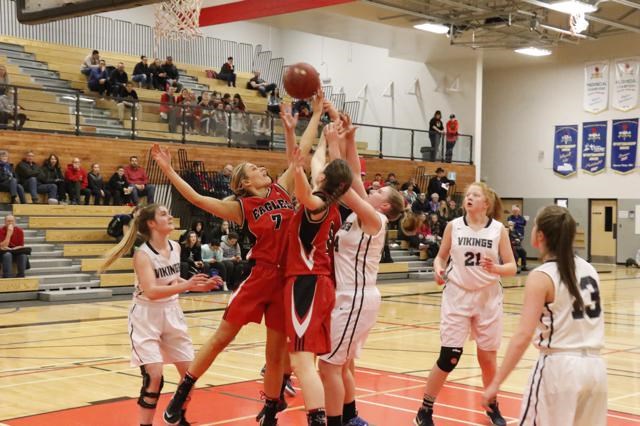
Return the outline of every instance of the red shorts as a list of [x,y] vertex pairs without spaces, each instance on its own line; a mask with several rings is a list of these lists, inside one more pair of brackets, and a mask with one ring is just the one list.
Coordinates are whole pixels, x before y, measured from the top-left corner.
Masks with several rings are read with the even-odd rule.
[[284,301],[288,347],[290,352],[310,352],[320,355],[330,352],[331,348],[331,314],[335,301],[335,286],[333,280],[328,276],[304,275],[287,278],[284,293]]
[[257,264],[252,266],[249,274],[232,295],[222,319],[234,324],[245,325],[251,322],[260,323],[264,315],[266,328],[285,333],[283,295],[283,285],[284,281],[283,270],[273,265],[265,264]]

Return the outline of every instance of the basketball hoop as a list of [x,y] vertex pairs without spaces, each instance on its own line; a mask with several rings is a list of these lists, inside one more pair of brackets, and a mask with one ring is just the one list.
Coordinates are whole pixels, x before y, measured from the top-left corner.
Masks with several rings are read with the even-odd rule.
[[199,24],[199,18],[202,4],[202,0],[170,0],[155,5],[155,25],[154,30],[156,38],[156,44],[161,37],[173,40],[188,40],[201,35]]
[[576,34],[580,34],[588,28],[589,24],[585,17],[584,12],[576,12],[571,14],[569,19],[570,29],[571,33],[575,35]]

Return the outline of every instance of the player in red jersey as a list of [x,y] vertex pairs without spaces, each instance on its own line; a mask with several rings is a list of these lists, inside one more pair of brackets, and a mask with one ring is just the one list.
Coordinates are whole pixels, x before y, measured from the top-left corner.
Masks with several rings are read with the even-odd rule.
[[[220,200],[200,195],[171,168],[171,156],[167,150],[154,145],[152,155],[164,173],[179,192],[192,204],[223,219],[230,220],[242,225],[255,239],[249,258],[251,271],[231,297],[223,318],[217,330],[200,349],[164,413],[164,421],[169,424],[176,424],[180,422],[181,411],[195,382],[210,366],[222,350],[232,341],[243,326],[250,322],[260,322],[264,315],[267,328],[266,355],[267,366],[264,379],[265,408],[259,421],[263,425],[277,425],[276,419],[279,397],[282,392],[283,366],[286,343],[285,337],[283,295],[284,272],[281,263],[289,222],[294,213],[289,193],[293,187],[292,166],[281,176],[277,183],[273,183],[265,168],[249,163],[241,163],[235,167],[231,179],[230,186],[235,195],[234,199]],[[300,151],[306,154],[310,151],[322,112],[323,96],[320,92],[314,100],[314,113],[300,143]],[[294,133],[298,116],[292,116],[289,108],[285,108],[281,118],[287,135],[287,156],[291,158],[296,139]]]
[[353,177],[348,164],[339,158],[326,164],[326,144],[323,137],[311,161],[311,174],[314,185],[313,191],[304,170],[305,156],[297,150],[294,160],[295,168],[295,194],[301,205],[290,223],[284,297],[286,332],[292,367],[302,388],[309,426],[326,426],[326,415],[324,407],[324,389],[315,365],[315,355],[325,354],[331,350],[330,331],[330,321],[335,299],[335,284],[333,280],[333,267],[330,255],[332,235],[339,229],[341,221],[336,202],[350,187]]

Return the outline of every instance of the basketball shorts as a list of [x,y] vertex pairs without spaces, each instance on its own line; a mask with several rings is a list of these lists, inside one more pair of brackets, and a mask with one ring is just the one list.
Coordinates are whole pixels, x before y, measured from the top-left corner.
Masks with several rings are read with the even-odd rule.
[[353,291],[336,293],[336,303],[331,315],[331,352],[322,356],[322,360],[330,364],[343,365],[350,360],[359,357],[370,331],[375,324],[381,303],[381,296],[376,286],[371,289],[354,295]]
[[231,323],[239,325],[245,325],[251,322],[260,323],[264,317],[266,327],[284,333],[284,316],[283,293],[284,278],[281,269],[274,265],[264,264],[253,264],[249,263],[246,277],[231,296],[224,314],[223,319]]
[[447,347],[462,347],[469,336],[476,341],[478,348],[485,351],[497,351],[500,346],[502,336],[503,316],[503,310],[502,303],[503,299],[502,288],[499,284],[492,285],[473,291],[466,290],[450,282],[443,289],[440,327],[441,345]]
[[548,354],[541,353],[539,358],[532,371],[522,402],[520,416],[520,425],[552,425],[575,426],[603,426],[607,424],[607,384],[606,363],[599,353],[577,352],[555,352]]
[[147,364],[158,363],[166,364],[194,360],[194,352],[191,339],[188,333],[184,315],[177,299],[168,302],[156,303],[136,300],[129,311],[128,326],[130,341],[132,351],[131,366],[136,367]]
[[287,277],[284,293],[284,299],[288,348],[290,352],[311,352],[319,355],[327,353],[331,350],[330,334],[331,330],[331,314],[335,301],[335,286],[333,281],[329,276],[304,275],[300,276]]

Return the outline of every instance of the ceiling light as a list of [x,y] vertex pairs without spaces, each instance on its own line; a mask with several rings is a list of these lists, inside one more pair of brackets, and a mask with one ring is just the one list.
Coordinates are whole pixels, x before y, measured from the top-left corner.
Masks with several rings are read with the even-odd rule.
[[597,10],[597,6],[593,4],[586,2],[575,0],[564,0],[551,3],[550,8],[556,11],[568,14],[573,14],[580,13],[584,14],[588,13],[592,13]]
[[534,47],[526,47],[528,48],[524,48],[516,49],[515,52],[521,54],[531,56],[537,56],[535,57],[546,56],[553,54],[550,50],[546,49],[542,49]]
[[449,26],[441,24],[435,23],[422,23],[424,24],[419,24],[414,26],[414,28],[424,31],[430,32],[438,34],[447,34],[449,31]]

